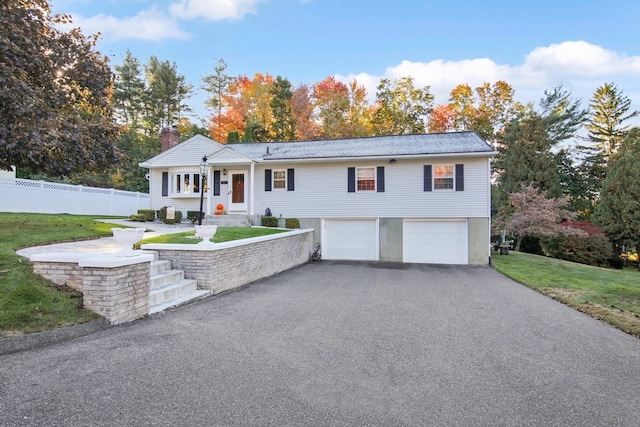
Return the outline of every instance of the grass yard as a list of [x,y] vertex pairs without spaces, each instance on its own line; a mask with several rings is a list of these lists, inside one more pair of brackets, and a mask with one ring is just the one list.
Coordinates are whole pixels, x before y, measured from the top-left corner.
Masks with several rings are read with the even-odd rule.
[[520,252],[512,252],[504,256],[495,253],[492,257],[492,264],[495,269],[516,281],[532,288],[565,304],[606,322],[628,333],[640,338],[640,270],[628,268],[621,270],[598,268]]
[[51,282],[33,273],[31,263],[26,259],[15,254],[15,250],[43,244],[82,240],[112,235],[111,228],[120,226],[93,221],[99,216],[54,215],[15,213],[0,213],[0,337],[17,334],[37,332],[86,322],[97,319],[98,315],[82,307],[81,294],[68,287],[57,287]]

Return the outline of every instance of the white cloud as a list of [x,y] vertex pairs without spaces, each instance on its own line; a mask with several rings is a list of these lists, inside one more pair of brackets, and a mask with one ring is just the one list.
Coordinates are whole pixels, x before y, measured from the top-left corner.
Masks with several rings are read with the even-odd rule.
[[182,0],[169,6],[170,14],[180,19],[188,19],[203,18],[210,21],[242,19],[245,15],[252,13],[256,13],[256,6],[261,0],[215,0],[211,1],[193,0]]
[[586,106],[596,88],[606,82],[614,82],[632,101],[632,108],[640,110],[640,56],[630,56],[582,41],[568,41],[544,47],[537,47],[524,57],[523,63],[514,65],[499,64],[489,58],[480,58],[457,61],[444,61],[440,59],[427,62],[403,61],[399,64],[386,69],[384,75],[378,76],[362,73],[345,76],[336,75],[336,79],[345,82],[355,79],[367,89],[370,99],[375,99],[376,88],[381,78],[395,79],[402,76],[413,76],[416,86],[430,86],[430,92],[435,95],[435,104],[443,104],[448,102],[451,90],[459,84],[467,83],[472,87],[476,87],[486,82],[493,83],[499,80],[504,80],[514,88],[517,100],[537,103],[545,91],[561,84]]
[[85,34],[101,33],[105,39],[114,40],[136,39],[139,40],[160,40],[169,38],[176,39],[182,39],[189,38],[189,35],[179,28],[176,20],[154,7],[140,12],[134,16],[122,19],[102,14],[86,18],[81,16],[73,16],[73,27],[81,27]]

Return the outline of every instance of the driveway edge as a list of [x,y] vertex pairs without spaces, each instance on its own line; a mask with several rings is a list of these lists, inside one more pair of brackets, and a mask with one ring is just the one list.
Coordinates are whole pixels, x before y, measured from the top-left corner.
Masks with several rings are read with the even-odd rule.
[[101,319],[96,321],[86,323],[42,332],[22,335],[11,337],[0,338],[0,355],[9,354],[51,345],[67,341],[103,330],[108,329],[112,325],[105,319]]

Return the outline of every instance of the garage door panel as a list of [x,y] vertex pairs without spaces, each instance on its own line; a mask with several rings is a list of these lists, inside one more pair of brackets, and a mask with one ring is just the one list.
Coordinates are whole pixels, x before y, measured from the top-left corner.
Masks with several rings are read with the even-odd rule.
[[454,264],[468,264],[468,258],[467,221],[405,221],[403,228],[403,261],[413,263]]
[[376,220],[325,220],[322,254],[324,259],[345,260],[377,260],[377,224]]

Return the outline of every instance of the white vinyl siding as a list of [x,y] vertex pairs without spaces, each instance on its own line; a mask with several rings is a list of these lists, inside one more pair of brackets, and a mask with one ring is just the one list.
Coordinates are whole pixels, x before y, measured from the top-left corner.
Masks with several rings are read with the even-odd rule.
[[[439,158],[437,162],[423,159],[417,160],[398,160],[396,164],[391,165],[386,162],[368,162],[302,163],[283,166],[275,164],[258,164],[255,169],[256,213],[263,213],[268,206],[275,216],[304,218],[351,217],[378,217],[415,218],[433,217],[446,218],[490,217],[490,207],[489,162],[487,158]],[[444,191],[424,192],[424,164],[464,164],[464,191]],[[347,167],[376,167],[385,165],[385,192],[347,192]],[[276,191],[264,192],[264,169],[275,169],[295,166],[295,191],[289,192]]]

